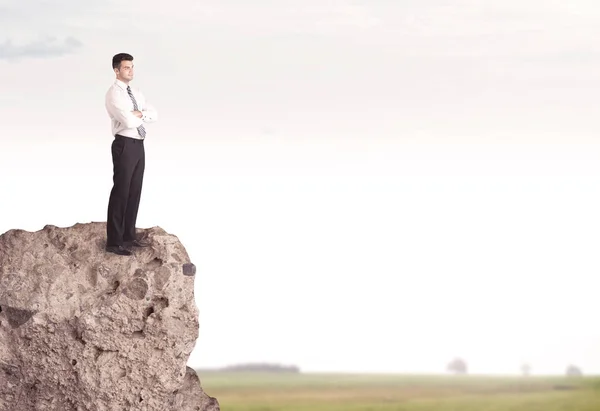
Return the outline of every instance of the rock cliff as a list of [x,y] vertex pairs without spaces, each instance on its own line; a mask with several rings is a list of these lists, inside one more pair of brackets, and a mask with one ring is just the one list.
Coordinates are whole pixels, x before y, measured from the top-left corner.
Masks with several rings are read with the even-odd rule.
[[0,411],[219,411],[218,401],[204,393],[196,373],[185,365],[198,337],[198,312],[194,298],[195,268],[178,238],[157,227],[139,230],[139,236],[151,243],[151,247],[134,249],[133,256],[121,256],[104,252],[106,223],[89,223],[63,228],[49,225],[38,231],[10,230],[0,236]]

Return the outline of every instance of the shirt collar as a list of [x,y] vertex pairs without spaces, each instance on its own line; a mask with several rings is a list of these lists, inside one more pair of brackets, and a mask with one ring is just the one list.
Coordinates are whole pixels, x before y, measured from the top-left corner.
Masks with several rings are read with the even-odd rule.
[[122,89],[127,90],[128,85],[122,81],[118,79],[115,79],[115,84],[122,88]]

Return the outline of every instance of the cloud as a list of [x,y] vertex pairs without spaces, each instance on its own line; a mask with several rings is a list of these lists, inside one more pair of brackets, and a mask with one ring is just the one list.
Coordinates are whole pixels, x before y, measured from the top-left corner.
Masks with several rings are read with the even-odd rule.
[[321,12],[326,16],[316,22],[316,26],[320,28],[335,29],[345,28],[354,29],[366,29],[377,26],[383,23],[381,19],[375,16],[372,11],[365,5],[354,4],[346,1],[339,1],[328,8],[324,8]]
[[80,20],[93,19],[95,14],[103,10],[113,8],[113,0],[101,0],[94,2],[88,2],[76,0],[55,0],[51,1],[43,0],[0,0],[0,26],[2,30],[0,34],[0,60],[15,60],[35,58],[53,58],[74,53],[83,45],[81,40],[86,34],[74,23]]
[[[382,24],[381,15],[375,15],[368,2],[353,0],[286,0],[249,2],[237,0],[206,0],[200,1],[180,0],[186,7],[174,7],[163,10],[148,8],[139,0],[133,0],[106,11],[102,17],[103,22],[95,21],[94,26],[104,27],[108,24],[118,24],[137,31],[154,32],[160,27],[166,27],[165,22],[172,24],[174,30],[192,32],[211,32],[226,30],[230,33],[234,32],[255,35],[283,34],[350,35],[372,29]],[[138,16],[137,22],[130,17],[134,15]]]
[[69,36],[61,40],[54,37],[47,38],[23,44],[16,45],[9,39],[0,45],[0,60],[19,60],[23,58],[46,58],[57,57],[73,53],[83,45],[79,40]]
[[100,8],[97,3],[101,3],[106,6],[107,0],[102,0],[96,3],[70,0],[56,0],[52,1],[32,0],[0,0],[0,25],[3,37],[14,39],[38,38],[47,34],[58,36],[73,34],[68,32],[68,27],[70,22],[81,17],[91,16]]

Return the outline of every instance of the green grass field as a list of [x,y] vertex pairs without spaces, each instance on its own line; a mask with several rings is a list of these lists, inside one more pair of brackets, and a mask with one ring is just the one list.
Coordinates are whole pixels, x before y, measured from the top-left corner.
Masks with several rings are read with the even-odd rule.
[[600,411],[600,378],[593,377],[569,379],[558,377],[419,376],[381,375],[307,374],[226,373],[201,371],[199,375],[203,388],[209,395],[217,398],[223,411],[431,411]]

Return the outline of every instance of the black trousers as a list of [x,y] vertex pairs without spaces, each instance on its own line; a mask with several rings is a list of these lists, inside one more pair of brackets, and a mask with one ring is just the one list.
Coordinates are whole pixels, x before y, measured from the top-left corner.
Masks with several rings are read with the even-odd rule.
[[111,146],[113,165],[113,187],[110,193],[107,216],[107,246],[117,246],[136,238],[136,222],[141,195],[145,165],[145,154],[143,140],[121,136],[117,134]]

